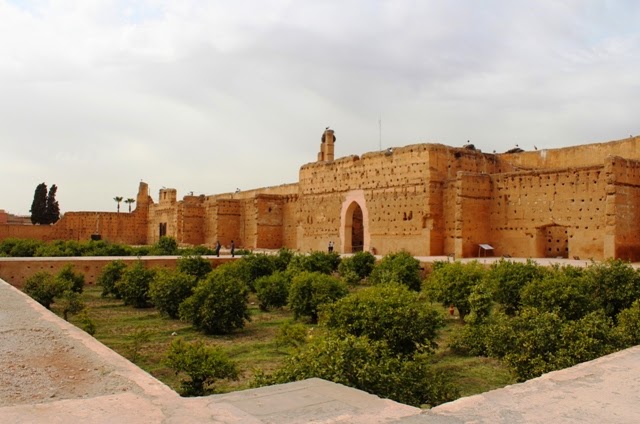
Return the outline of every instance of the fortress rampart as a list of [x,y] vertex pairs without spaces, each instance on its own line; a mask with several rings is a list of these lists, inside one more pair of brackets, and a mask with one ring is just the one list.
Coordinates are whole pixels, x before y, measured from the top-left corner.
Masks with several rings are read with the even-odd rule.
[[234,240],[236,246],[252,249],[275,249],[283,247],[301,251],[324,250],[330,241],[334,242],[336,251],[343,253],[368,250],[383,254],[404,249],[417,256],[452,255],[456,257],[473,257],[484,253],[479,249],[480,243],[493,246],[492,254],[505,256],[601,259],[613,257],[634,260],[640,260],[640,152],[638,137],[604,143],[518,153],[487,154],[468,146],[458,148],[435,144],[419,144],[334,159],[335,134],[328,128],[323,135],[318,161],[301,166],[298,183],[212,195],[186,196],[179,200],[175,189],[160,189],[157,204],[149,197],[147,184],[141,182],[135,211],[131,213],[86,212],[68,213],[55,225],[45,227],[0,223],[0,238],[15,237],[50,239],[88,239],[93,233],[111,241],[135,244],[152,244],[164,235],[175,237],[180,244],[213,246],[218,240],[226,247]]

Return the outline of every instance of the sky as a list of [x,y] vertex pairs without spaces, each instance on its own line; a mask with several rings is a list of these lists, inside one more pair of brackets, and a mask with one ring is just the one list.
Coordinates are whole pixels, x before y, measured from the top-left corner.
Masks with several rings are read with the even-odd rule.
[[330,126],[336,133],[336,158],[417,143],[440,143],[458,147],[469,141],[484,152],[505,151],[517,145],[525,150],[551,148],[620,139],[640,133],[640,2],[633,0],[335,0],[139,0],[0,0],[0,210],[28,216],[37,184],[56,185],[61,211],[116,211],[114,197],[135,198],[140,180],[148,183],[155,202],[162,187],[176,188],[179,199],[190,193],[207,195],[298,182],[299,166],[316,160],[323,128]]

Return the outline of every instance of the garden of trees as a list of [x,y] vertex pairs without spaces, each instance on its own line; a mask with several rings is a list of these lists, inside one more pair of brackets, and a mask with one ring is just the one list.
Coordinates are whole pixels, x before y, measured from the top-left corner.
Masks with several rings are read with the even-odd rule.
[[[525,380],[640,343],[640,273],[623,261],[596,262],[585,268],[540,266],[531,261],[524,263],[501,260],[488,267],[475,262],[437,262],[425,274],[418,261],[404,251],[388,255],[377,262],[371,254],[363,252],[342,258],[336,253],[313,252],[304,256],[284,249],[275,254],[249,254],[213,269],[209,261],[190,249],[177,262],[176,270],[147,269],[141,261],[131,265],[116,260],[105,267],[96,287],[83,289],[83,280],[70,268],[55,276],[38,273],[25,284],[25,292],[86,330],[188,396],[319,377],[411,405],[432,406],[478,391]],[[500,380],[469,389],[470,380]],[[175,252],[173,239],[161,240],[164,249]],[[125,340],[122,335],[126,328],[132,328]]]

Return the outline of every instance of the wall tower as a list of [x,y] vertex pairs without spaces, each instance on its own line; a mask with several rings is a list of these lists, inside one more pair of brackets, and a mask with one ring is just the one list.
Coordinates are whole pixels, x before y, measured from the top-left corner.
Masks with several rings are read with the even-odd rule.
[[320,151],[318,154],[318,162],[326,161],[330,162],[334,160],[334,145],[336,138],[333,130],[327,127],[324,132],[321,138],[321,142]]

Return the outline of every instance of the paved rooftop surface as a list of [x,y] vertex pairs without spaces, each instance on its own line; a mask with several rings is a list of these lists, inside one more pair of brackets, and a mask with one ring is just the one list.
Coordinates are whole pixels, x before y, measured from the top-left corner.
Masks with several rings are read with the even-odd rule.
[[165,385],[100,343],[92,337],[56,316],[0,279],[0,423],[207,423],[397,423],[401,424],[520,423],[640,423],[640,347],[636,347],[564,370],[551,373],[530,381],[459,400],[425,411],[384,399],[353,389],[318,379],[200,398],[182,398]]

